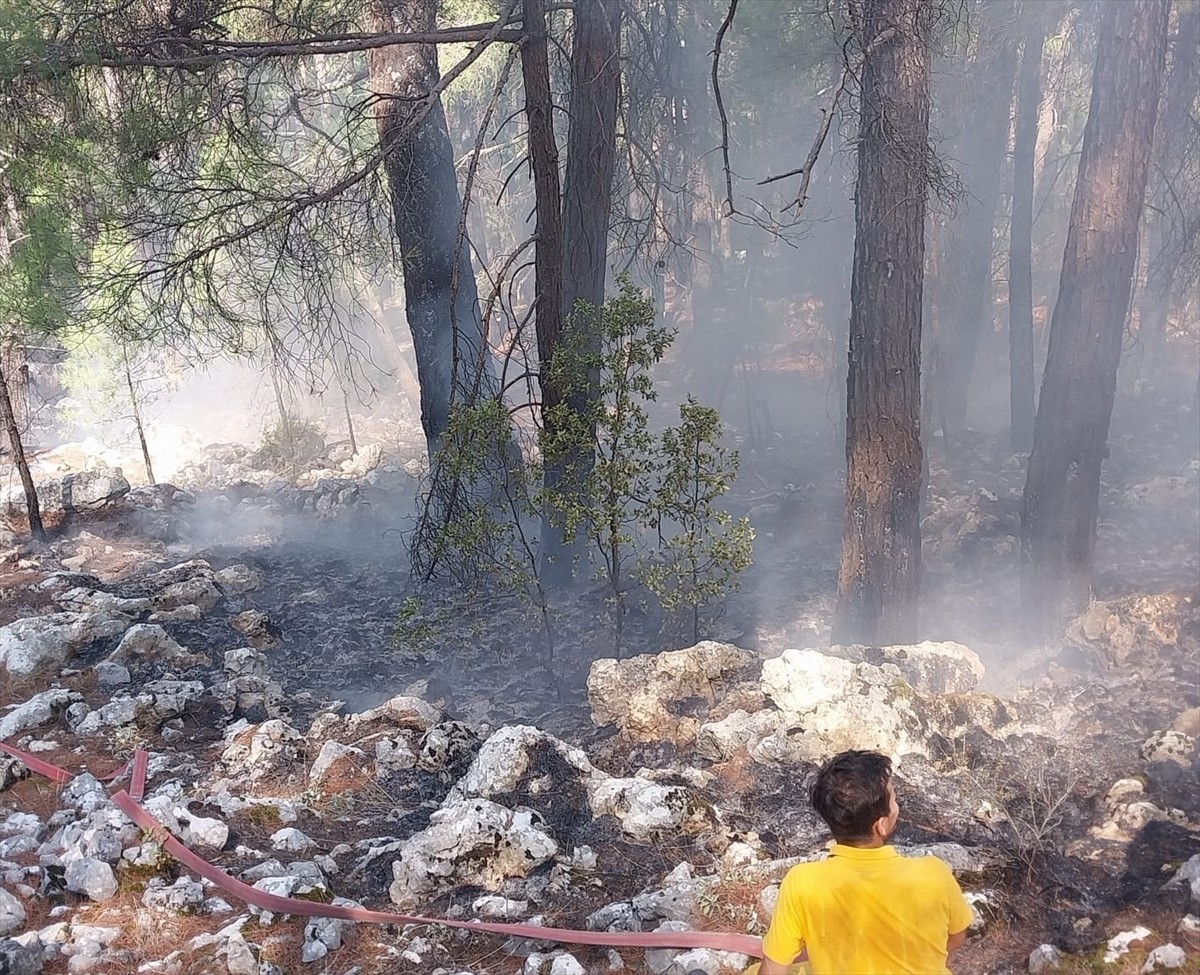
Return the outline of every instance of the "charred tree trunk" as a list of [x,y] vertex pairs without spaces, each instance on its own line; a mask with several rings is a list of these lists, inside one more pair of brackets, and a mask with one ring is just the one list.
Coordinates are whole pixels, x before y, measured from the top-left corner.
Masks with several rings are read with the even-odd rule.
[[847,484],[844,537],[833,637],[836,643],[909,643],[916,635],[921,558],[919,514],[922,464],[920,433],[920,353],[929,120],[929,10],[923,0],[865,0],[860,45],[876,44],[883,31],[895,32],[868,57],[862,69],[854,266],[852,274],[849,367],[847,389]]
[[1035,156],[1039,107],[1044,28],[1040,24],[1031,23],[1024,38],[1018,86],[1014,149],[1012,210],[1010,226],[1009,287],[1010,434],[1012,450],[1026,453],[1032,448],[1035,402],[1032,267],[1032,235]]
[[571,329],[570,315],[580,300],[597,309],[603,304],[607,264],[607,250],[616,144],[616,124],[619,89],[620,0],[595,0],[575,7],[569,111],[570,123],[563,194],[563,233],[566,246],[563,271],[563,311],[565,328]]
[[942,364],[938,416],[947,441],[961,434],[966,425],[969,389],[981,331],[991,305],[992,283],[993,232],[1002,168],[1009,133],[1012,89],[1016,67],[1016,45],[1000,19],[1009,8],[994,2],[984,5],[984,19],[976,55],[968,67],[967,92],[960,121],[964,132],[959,139],[961,176],[968,196],[962,217],[947,228],[942,283],[950,299],[941,316]]
[[[431,94],[440,80],[435,44],[405,44],[371,50],[369,57],[371,87],[377,98],[376,120],[391,197],[394,228],[401,252],[407,319],[413,338],[421,400],[422,423],[432,461],[447,425],[452,400],[471,403],[477,400],[476,374],[494,388],[494,374],[478,306],[476,284],[465,242],[458,257],[457,294],[453,289],[456,235],[462,211],[448,129],[440,97]],[[432,31],[436,25],[437,0],[375,0],[373,10],[374,29],[382,33]],[[413,129],[412,121],[432,96],[435,104]]]
[[0,423],[4,427],[25,495],[27,514],[32,537],[38,541],[45,541],[46,535],[41,516],[39,501],[26,456],[20,431],[10,395],[9,386],[3,368],[3,356],[0,356]]
[[1091,96],[1057,300],[1051,322],[1049,350],[1035,423],[1034,441],[1022,503],[1022,591],[1026,619],[1044,635],[1052,631],[1064,615],[1081,610],[1090,598],[1101,469],[1115,394],[1116,378],[1136,259],[1139,221],[1145,191],[1166,50],[1169,0],[1127,0],[1103,6]]
[[[544,374],[549,355],[562,343],[581,352],[595,352],[598,337],[590,332],[591,318],[574,314],[581,302],[594,309],[603,306],[616,141],[616,121],[619,87],[620,0],[592,0],[575,6],[566,169],[562,193],[561,246],[555,254],[561,270],[560,315],[555,323],[561,332],[554,338],[543,337],[540,315],[537,340]],[[577,491],[595,463],[592,446],[576,443],[547,457],[544,467],[545,487],[568,494]],[[543,567],[550,581],[563,582],[569,576],[576,553],[576,543],[548,521],[544,524],[541,545]],[[551,403],[564,404],[571,415],[584,415],[598,395],[598,377],[592,376],[568,390],[551,390]],[[552,188],[544,171],[542,190],[548,195]],[[538,294],[538,302],[551,300],[548,293]]]
[[[560,407],[565,397],[547,368],[562,340],[563,320],[563,234],[558,153],[553,121],[544,0],[523,0],[525,40],[520,48],[530,156],[534,182],[536,227],[534,315],[540,372],[541,415],[544,442],[552,446],[560,434],[558,427]],[[570,575],[572,553],[550,508],[542,513],[540,549],[543,576],[547,581],[564,579]],[[559,489],[563,472],[556,458],[547,458],[544,465],[544,486],[549,492]]]

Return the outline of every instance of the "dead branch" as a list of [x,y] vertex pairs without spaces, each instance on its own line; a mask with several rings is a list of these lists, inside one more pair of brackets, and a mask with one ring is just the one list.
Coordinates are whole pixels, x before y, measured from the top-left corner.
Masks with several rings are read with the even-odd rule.
[[303,212],[331,202],[375,173],[396,148],[412,135],[438,103],[442,93],[470,67],[502,32],[506,24],[503,20],[495,23],[489,35],[475,44],[469,52],[444,75],[439,82],[417,104],[412,114],[398,130],[370,156],[364,165],[325,189],[282,201],[283,205],[251,223],[220,235],[170,260],[166,260],[133,276],[132,285],[144,285],[156,277],[166,279],[230,246],[246,240],[273,227],[293,221]]
[[873,38],[854,65],[846,58],[839,83],[835,88],[829,107],[822,110],[822,121],[806,159],[800,168],[762,180],[757,185],[764,185],[798,175],[803,176],[795,200],[788,208],[794,207],[799,212],[807,200],[812,173],[828,135],[840,101],[851,79],[857,77],[867,59],[885,43],[896,35],[896,29],[890,27],[883,30]]
[[732,177],[730,157],[728,116],[722,98],[719,79],[719,66],[723,40],[732,23],[735,16],[739,0],[730,0],[726,15],[717,33],[712,54],[712,65],[711,78],[714,96],[721,123],[721,147],[726,190],[725,207],[727,216],[733,215],[736,211],[733,201]]
[[[519,44],[523,31],[512,26],[513,20],[502,19],[494,23],[442,29],[429,32],[371,33],[362,32],[324,35],[300,40],[234,40],[188,36],[164,30],[157,31],[132,42],[80,53],[52,46],[44,59],[28,68],[31,73],[55,76],[75,69],[89,67],[199,70],[230,62],[252,63],[272,59],[344,54],[403,44],[446,44],[500,41]],[[176,54],[162,53],[163,49],[181,52]]]

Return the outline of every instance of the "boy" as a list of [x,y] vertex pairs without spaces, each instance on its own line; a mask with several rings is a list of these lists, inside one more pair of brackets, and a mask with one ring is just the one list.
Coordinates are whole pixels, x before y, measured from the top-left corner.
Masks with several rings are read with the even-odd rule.
[[805,949],[814,975],[949,975],[947,955],[964,943],[973,914],[947,864],[935,857],[903,858],[887,843],[895,831],[899,813],[893,786],[891,760],[875,752],[849,751],[833,757],[821,768],[811,794],[812,806],[829,826],[835,841],[828,859],[794,866],[783,881],[772,923],[763,941],[764,956],[759,975],[785,975]]

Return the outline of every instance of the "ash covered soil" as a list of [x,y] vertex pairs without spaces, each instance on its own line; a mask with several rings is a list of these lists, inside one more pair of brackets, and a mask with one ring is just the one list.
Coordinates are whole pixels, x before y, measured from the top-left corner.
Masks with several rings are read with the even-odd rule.
[[703,643],[690,647],[650,612],[632,615],[623,659],[615,659],[602,597],[584,592],[559,601],[553,655],[524,607],[507,596],[412,590],[397,534],[411,487],[384,454],[373,458],[380,476],[313,476],[300,485],[248,474],[238,452],[223,445],[187,487],[134,488],[90,512],[69,513],[48,548],[14,544],[0,562],[0,654],[4,668],[0,738],[81,774],[60,788],[8,762],[0,770],[0,971],[219,973],[512,973],[741,971],[746,959],[713,952],[586,949],[425,927],[355,925],[263,915],[189,873],[123,818],[98,780],[143,747],[151,753],[146,807],[207,860],[269,892],[444,917],[501,919],[619,931],[683,927],[760,934],[781,875],[799,859],[820,855],[827,837],[804,800],[816,764],[843,747],[877,747],[899,756],[900,848],[949,861],[978,912],[970,943],[952,963],[958,973],[1023,971],[1057,959],[1063,971],[1139,971],[1150,960],[1200,972],[1200,553],[1200,466],[1192,432],[1161,423],[1155,440],[1122,434],[1118,423],[1110,447],[1099,528],[1097,601],[1048,648],[1017,640],[1017,554],[1023,463],[993,437],[932,451],[925,533],[925,631],[943,641],[889,648],[828,646],[840,535],[841,484],[831,471],[832,442],[799,438],[750,455],[729,507],[755,521],[756,562]]

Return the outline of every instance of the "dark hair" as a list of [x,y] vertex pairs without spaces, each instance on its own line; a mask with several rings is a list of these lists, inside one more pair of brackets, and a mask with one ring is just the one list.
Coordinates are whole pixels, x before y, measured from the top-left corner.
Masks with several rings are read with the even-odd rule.
[[870,837],[873,825],[878,819],[888,816],[891,808],[888,787],[892,774],[892,760],[878,752],[854,750],[836,755],[822,766],[813,785],[810,798],[812,806],[827,824],[836,840],[859,840]]

